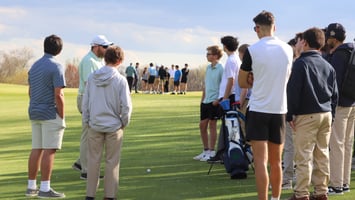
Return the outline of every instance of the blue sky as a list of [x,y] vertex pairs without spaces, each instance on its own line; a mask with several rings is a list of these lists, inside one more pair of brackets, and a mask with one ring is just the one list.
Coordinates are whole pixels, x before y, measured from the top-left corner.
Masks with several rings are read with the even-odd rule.
[[246,1],[234,0],[104,0],[100,1],[86,0],[0,0],[0,51],[26,47],[32,49],[35,53],[36,59],[42,55],[42,43],[44,37],[53,33],[62,37],[64,44],[63,52],[58,56],[58,60],[64,62],[76,58],[80,59],[88,52],[90,42],[95,35],[104,34],[110,40],[122,47],[126,54],[124,66],[131,62],[140,62],[144,65],[150,62],[166,65],[188,63],[192,66],[198,66],[206,63],[205,55],[207,46],[214,45],[220,45],[220,38],[225,35],[232,35],[238,37],[240,44],[247,43],[252,44],[258,40],[253,30],[253,17],[263,10],[271,11],[276,16],[276,36],[285,41],[291,39],[295,33],[303,31],[314,26],[322,28],[333,22],[338,22],[343,24],[347,31],[347,42],[352,41],[355,36],[355,17],[354,13],[355,1],[340,0],[336,1],[312,0],[289,1],[283,0]]

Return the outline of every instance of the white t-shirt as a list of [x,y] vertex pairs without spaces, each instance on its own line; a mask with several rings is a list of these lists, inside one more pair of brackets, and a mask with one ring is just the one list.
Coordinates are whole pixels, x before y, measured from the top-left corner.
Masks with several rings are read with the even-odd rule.
[[[223,76],[222,74],[222,79],[220,84],[219,93],[219,98],[222,98],[224,95],[227,84],[228,79],[231,78],[235,79],[235,76],[237,72],[237,69],[239,72],[240,62],[240,61],[235,54],[231,54],[227,59],[224,69]],[[234,83],[231,89],[230,94],[234,94],[235,92],[234,87]]]
[[169,71],[170,79],[174,79],[175,71],[175,69],[169,69]]
[[254,80],[252,89],[253,91],[250,98],[250,111],[275,114],[283,114],[287,113],[287,103],[286,88],[291,70],[293,55],[293,51],[291,46],[275,37],[264,37],[256,43],[247,48],[250,54],[252,63],[252,69]]

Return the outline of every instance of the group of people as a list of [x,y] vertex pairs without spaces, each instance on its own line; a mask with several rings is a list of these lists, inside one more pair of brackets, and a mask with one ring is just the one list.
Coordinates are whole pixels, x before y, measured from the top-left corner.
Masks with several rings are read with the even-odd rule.
[[[95,199],[96,192],[99,184],[99,179],[104,177],[104,200],[117,200],[121,148],[124,128],[129,125],[132,109],[130,91],[127,79],[119,73],[118,69],[124,58],[124,52],[120,47],[115,45],[102,35],[96,35],[91,43],[91,48],[87,55],[82,59],[79,65],[79,72],[80,80],[77,101],[78,110],[82,115],[82,131],[80,143],[80,154],[78,160],[73,163],[73,168],[80,171],[80,179],[86,179],[86,200]],[[32,125],[32,148],[28,163],[28,183],[26,196],[32,197],[37,196],[41,198],[64,198],[66,194],[54,191],[50,186],[50,180],[56,151],[61,149],[65,125],[64,95],[63,90],[66,85],[63,66],[55,60],[55,56],[61,52],[63,44],[62,39],[55,35],[50,35],[44,39],[44,56],[34,63],[28,74],[30,103],[29,114]],[[105,177],[100,175],[100,166],[103,149],[105,149]],[[40,187],[37,188],[36,178],[40,169],[41,177]]]
[[[207,60],[211,63],[207,66],[205,78],[205,86],[201,100],[200,113],[200,132],[203,148],[203,152],[193,158],[204,162],[214,156],[217,133],[216,125],[224,111],[230,110],[234,106],[243,107],[243,101],[250,100],[247,104],[245,131],[247,141],[252,145],[258,200],[268,200],[268,189],[271,188],[271,200],[279,200],[281,195],[281,189],[294,189],[294,193],[288,200],[327,200],[329,195],[343,194],[350,191],[352,153],[354,141],[355,100],[342,95],[342,84],[351,52],[355,49],[352,43],[344,43],[346,35],[344,27],[338,23],[329,24],[327,28],[323,29],[312,27],[299,34],[288,44],[275,37],[275,19],[272,13],[263,10],[253,20],[255,24],[254,30],[260,40],[254,44],[239,49],[240,64],[234,53],[238,47],[237,38],[226,36],[220,39],[224,50],[228,57],[225,65],[220,64],[219,60],[222,56],[222,50],[217,46],[211,46],[207,48]],[[295,167],[296,183],[292,183]],[[313,183],[314,191],[310,193],[309,188]],[[285,169],[283,174],[282,163],[284,158]],[[287,144],[284,150],[284,140]]]
[[149,64],[149,67],[145,67],[140,74],[139,63],[137,62],[134,69],[131,62],[129,66],[127,66],[125,71],[130,90],[130,92],[132,87],[136,88],[135,89],[135,93],[138,93],[139,87],[138,89],[139,79],[141,83],[141,89],[143,93],[150,94],[165,94],[171,92],[171,94],[186,94],[187,88],[187,83],[189,71],[189,67],[187,63],[185,64],[183,69],[179,69],[179,66],[172,64],[170,70],[168,67],[164,67],[164,65],[156,66],[152,63]]
[[[253,45],[239,45],[238,38],[231,36],[225,36],[221,38],[222,49],[217,45],[207,47],[206,57],[210,63],[207,67],[200,107],[200,133],[203,146],[203,152],[193,158],[197,160],[205,161],[213,157],[217,134],[217,121],[224,112],[236,106],[246,114],[245,133],[253,151],[258,200],[268,200],[268,188],[271,187],[271,200],[280,200],[282,185],[285,180],[282,173],[282,156],[286,132],[286,120],[292,133],[293,159],[296,166],[296,181],[294,187],[294,194],[288,200],[326,200],[330,194],[342,194],[350,191],[350,175],[352,151],[354,140],[355,101],[341,94],[341,87],[350,53],[355,47],[350,43],[343,43],[345,39],[345,29],[340,23],[332,23],[324,30],[314,27],[296,35],[294,48],[274,36],[275,28],[275,19],[272,13],[263,10],[253,20],[255,24],[254,30],[260,40]],[[82,130],[79,159],[71,166],[80,172],[80,178],[87,179],[86,192],[86,200],[95,199],[99,179],[104,177],[104,195],[106,200],[116,199],[119,176],[120,155],[124,129],[129,124],[132,108],[130,93],[131,86],[138,77],[133,77],[139,64],[133,69],[126,70],[126,77],[122,76],[117,69],[124,59],[124,51],[101,34],[92,39],[90,52],[80,61],[79,70],[80,81],[77,102],[78,109],[82,116]],[[57,192],[50,187],[50,180],[56,151],[61,149],[65,125],[64,95],[63,90],[66,86],[63,66],[54,59],[61,52],[63,44],[62,39],[54,34],[44,39],[44,56],[34,63],[28,73],[30,105],[29,114],[32,125],[32,148],[28,163],[28,183],[26,196],[37,196],[43,198],[64,198],[65,194]],[[173,74],[162,67],[169,81],[173,75],[174,89],[173,93],[181,92],[180,81],[185,80],[178,66],[172,66]],[[152,63],[147,72],[148,91],[160,90],[153,87],[156,77],[162,79]],[[100,176],[100,162],[104,147],[106,164],[104,176]],[[40,168],[41,174],[41,187],[37,188],[36,178]],[[228,57],[224,66],[219,61],[225,51]],[[327,43],[329,49],[322,54],[321,48]],[[309,188],[312,183],[315,190],[310,194]],[[239,49],[239,58],[235,55]],[[185,72],[188,73],[187,64]]]

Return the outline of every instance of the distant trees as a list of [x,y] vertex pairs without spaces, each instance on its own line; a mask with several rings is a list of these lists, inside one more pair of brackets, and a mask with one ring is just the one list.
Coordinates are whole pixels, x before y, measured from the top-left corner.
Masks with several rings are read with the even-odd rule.
[[21,48],[23,49],[18,49],[12,50],[9,52],[0,52],[0,82],[5,83],[23,84],[27,84],[27,72],[29,68],[28,64],[29,60],[33,58],[33,51],[27,48]]
[[[32,50],[28,48],[22,48],[18,49],[12,50],[8,52],[0,51],[0,83],[6,83],[26,85],[28,84],[28,71],[31,67],[29,61],[34,58],[34,54]],[[205,66],[201,66],[197,67],[191,68],[188,76],[188,84],[187,82],[188,91],[201,91],[203,87],[204,81],[205,70]],[[77,57],[66,62],[65,67],[65,76],[68,89],[69,88],[78,88],[79,84],[79,75],[78,70],[79,60]],[[118,71],[125,77],[125,67],[121,66]],[[143,65],[140,70],[140,77],[143,70]]]

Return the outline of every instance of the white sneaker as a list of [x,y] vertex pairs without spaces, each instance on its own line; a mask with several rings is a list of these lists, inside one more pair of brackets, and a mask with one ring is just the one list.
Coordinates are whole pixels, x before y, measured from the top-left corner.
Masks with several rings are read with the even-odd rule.
[[214,157],[216,154],[216,152],[214,151],[210,151],[210,157]]
[[192,158],[195,160],[200,160],[204,157],[207,152],[208,151],[203,151],[202,153]]
[[211,151],[208,150],[203,156],[200,160],[200,161],[205,162],[209,159],[210,159],[211,155]]

